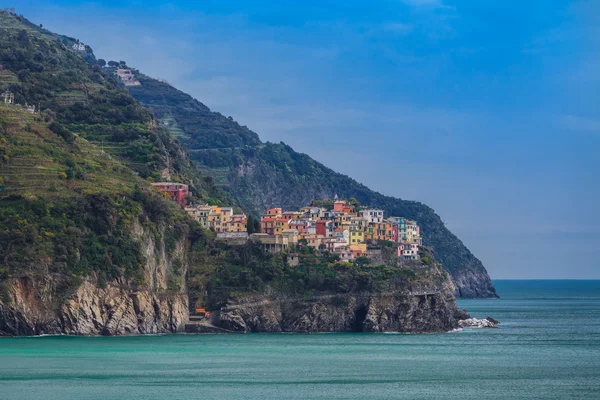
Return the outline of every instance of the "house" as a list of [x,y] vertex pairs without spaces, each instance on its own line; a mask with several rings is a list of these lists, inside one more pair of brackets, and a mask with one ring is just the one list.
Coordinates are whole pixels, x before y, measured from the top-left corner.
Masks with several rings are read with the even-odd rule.
[[360,227],[356,226],[351,226],[349,230],[349,236],[350,244],[354,244],[363,243],[365,242],[365,234],[363,230]]
[[333,234],[333,238],[342,240],[347,244],[351,243],[350,242],[350,234],[349,229],[343,228],[338,228],[334,230]]
[[208,215],[219,207],[214,206],[210,206],[206,204],[202,206],[186,207],[185,210],[190,216],[201,224],[205,228],[209,228],[208,221]]
[[403,243],[398,246],[397,253],[399,259],[406,260],[419,260],[420,258],[418,254],[419,245],[415,243]]
[[367,247],[366,243],[358,243],[354,244],[350,244],[348,247],[349,251],[351,251],[353,254],[355,258],[359,257],[366,254],[367,252]]
[[264,217],[264,215],[261,219],[261,232],[264,233],[272,235],[275,231],[275,225],[279,218],[275,217]]
[[86,47],[82,42],[78,42],[72,45],[73,50],[78,51],[86,51]]
[[333,234],[332,223],[331,221],[323,220],[320,220],[316,221],[316,228],[315,233],[324,237],[331,237]]
[[282,216],[282,208],[269,208],[271,209],[267,209],[266,214],[267,216],[272,217],[276,217],[281,218]]
[[302,218],[302,213],[297,211],[287,211],[282,213],[282,219],[285,220],[289,221],[293,220],[297,220]]
[[340,256],[340,260],[352,262],[355,258],[355,256],[353,252],[347,247],[349,246],[342,246],[344,247],[339,247],[335,250],[335,254],[337,254]]
[[344,239],[336,238],[325,238],[323,241],[324,246],[325,244],[325,249],[330,252],[336,252],[336,249],[341,248],[347,248],[348,244]]
[[233,215],[231,216],[229,221],[226,226],[226,231],[229,232],[247,232],[247,218],[245,214],[236,214],[238,215]]
[[326,210],[322,208],[312,207],[309,209],[309,213],[308,217],[313,220],[319,220],[321,216]]
[[156,189],[162,192],[167,194],[169,197],[183,208],[185,208],[187,204],[187,198],[189,194],[189,190],[188,185],[180,183],[166,182],[157,182],[152,184]]
[[313,234],[303,235],[302,239],[306,240],[308,246],[312,247],[318,250],[322,248],[324,248],[324,237],[319,235]]
[[343,200],[335,200],[333,204],[333,210],[337,212],[343,212],[343,209],[345,205],[346,207],[347,202]]
[[293,219],[288,222],[289,229],[293,229],[297,230],[299,234],[303,234],[308,233],[309,222],[308,220],[300,219]]
[[280,235],[284,232],[282,231],[289,229],[289,221],[284,220],[280,218],[277,218],[274,223],[274,229],[273,231],[275,235]]
[[361,210],[360,212],[360,216],[364,218],[369,222],[367,223],[379,223],[383,221],[384,210],[374,209],[368,209],[366,210]]

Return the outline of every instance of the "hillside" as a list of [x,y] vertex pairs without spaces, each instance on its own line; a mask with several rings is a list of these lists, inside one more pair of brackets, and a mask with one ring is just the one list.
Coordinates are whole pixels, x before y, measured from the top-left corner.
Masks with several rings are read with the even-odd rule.
[[137,76],[142,85],[128,88],[131,94],[153,110],[157,119],[168,126],[188,151],[191,158],[204,173],[213,176],[215,182],[223,188],[246,210],[258,215],[269,207],[276,206],[288,209],[296,209],[316,198],[331,198],[336,194],[343,198],[355,198],[363,204],[384,209],[391,215],[404,216],[416,220],[423,228],[424,243],[432,247],[437,258],[450,273],[457,287],[457,294],[462,297],[497,297],[496,292],[483,265],[454,234],[445,227],[441,219],[430,207],[418,202],[399,199],[377,193],[349,177],[334,171],[304,154],[297,153],[289,146],[283,143],[260,143],[257,134],[218,113],[212,112],[203,104],[166,83],[155,80],[138,72]]
[[42,109],[44,120],[53,123],[52,130],[70,138],[78,136],[101,147],[108,153],[118,158],[141,177],[151,180],[172,179],[190,184],[190,190],[204,201],[230,203],[228,195],[212,184],[212,179],[199,174],[177,142],[166,130],[156,126],[152,113],[145,109],[122,88],[116,78],[95,64],[88,64],[85,60],[96,61],[88,45],[85,52],[77,52],[64,45],[65,37],[49,33],[24,19],[2,12],[0,18],[2,29],[0,33],[0,58],[2,62],[0,73],[0,86],[11,91],[17,104],[30,104]]
[[[348,330],[403,330],[415,332],[446,331],[458,327],[458,319],[466,315],[456,307],[453,284],[436,263],[405,268],[390,265],[348,264],[333,255],[308,252],[298,268],[288,266],[285,254],[267,254],[255,243],[232,248],[201,227],[178,206],[149,185],[156,180],[170,179],[190,184],[196,202],[235,204],[228,194],[214,185],[211,178],[198,171],[169,129],[154,120],[154,115],[137,101],[118,82],[109,68],[100,68],[89,46],[81,50],[65,46],[63,36],[50,33],[20,17],[0,11],[0,90],[14,93],[14,104],[0,104],[0,335],[70,334],[75,335],[111,335],[178,332],[184,328],[190,309],[207,305],[219,317],[219,308],[255,296],[293,297],[303,299],[302,305],[287,305],[288,312],[298,309],[298,319],[320,321],[321,313],[302,316],[302,307],[312,307],[311,294],[350,296],[359,290],[379,296],[384,289],[391,300],[369,307],[375,313],[386,310],[398,317],[393,324],[342,325]],[[242,128],[229,145],[251,140],[251,132]],[[261,321],[268,316],[254,315],[251,320],[259,324],[249,330],[270,331]],[[219,125],[237,129],[235,122],[224,123],[218,117],[209,125],[217,133]],[[322,331],[338,325],[311,324],[302,331]],[[218,324],[230,326],[237,315],[224,313]],[[362,308],[371,298],[362,296]],[[429,295],[409,294],[417,290]]]

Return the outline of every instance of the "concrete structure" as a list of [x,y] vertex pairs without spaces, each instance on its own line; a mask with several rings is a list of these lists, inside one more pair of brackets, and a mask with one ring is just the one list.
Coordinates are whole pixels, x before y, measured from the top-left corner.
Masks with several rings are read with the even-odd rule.
[[286,260],[289,266],[294,267],[299,265],[299,255],[296,253],[289,253],[286,258]]
[[135,77],[131,69],[122,68],[118,68],[116,72],[117,75],[121,81],[126,86],[140,86],[141,84]]
[[262,245],[264,251],[272,253],[277,252],[285,251],[289,246],[288,242],[288,238],[282,235],[271,235],[263,233],[255,233],[250,235],[250,239]]
[[280,235],[286,238],[287,238],[288,245],[291,246],[295,246],[298,244],[299,236],[298,231],[297,231],[293,229],[284,229]]
[[167,194],[170,198],[182,207],[185,208],[187,204],[187,199],[189,192],[188,185],[180,183],[166,182],[157,182],[152,184],[156,189]]
[[249,236],[247,232],[222,232],[217,234],[217,239],[225,241],[228,244],[233,246],[238,245],[244,245],[247,241]]
[[14,93],[13,93],[8,90],[7,90],[3,93],[4,103],[7,104],[14,104]]

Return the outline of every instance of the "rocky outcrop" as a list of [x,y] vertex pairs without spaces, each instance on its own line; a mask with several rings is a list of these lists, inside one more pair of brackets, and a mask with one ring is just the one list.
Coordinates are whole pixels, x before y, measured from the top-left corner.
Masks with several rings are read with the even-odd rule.
[[[59,289],[64,276],[25,276],[5,282],[9,289],[8,296],[0,301],[0,336],[13,336],[51,334],[84,335],[116,335],[165,333],[182,331],[188,318],[188,297],[183,284],[176,290],[167,290],[169,279],[178,276],[183,283],[187,269],[185,240],[180,241],[170,255],[165,253],[163,243],[155,243],[154,236],[137,224],[132,227],[133,234],[141,240],[146,260],[143,270],[145,284],[141,286],[122,278],[100,286],[94,277],[85,278],[73,292],[64,297]],[[174,260],[180,260],[177,265],[184,265],[178,272],[173,270]]]
[[457,289],[457,297],[466,298],[497,298],[498,296],[490,278],[486,270],[483,268],[459,268],[449,271]]
[[459,321],[459,327],[463,328],[467,327],[478,328],[497,328],[500,322],[492,318],[488,317],[484,319],[469,318]]
[[422,285],[408,289],[403,293],[361,293],[318,296],[312,299],[300,300],[274,293],[240,299],[240,304],[223,309],[212,321],[215,325],[231,331],[242,332],[297,332],[301,333],[322,332],[391,332],[424,333],[445,332],[458,328],[460,320],[469,319],[468,314],[457,307],[454,294],[455,289],[447,274],[432,269],[432,279],[429,285]]
[[378,295],[364,296],[342,295],[325,300],[317,301],[280,302],[274,301],[267,305],[242,308],[223,312],[215,322],[219,327],[238,332],[296,332],[300,333],[323,332],[394,332],[423,333],[446,332],[459,327],[459,320],[467,316],[465,312],[457,308],[452,294],[439,293],[431,295]]

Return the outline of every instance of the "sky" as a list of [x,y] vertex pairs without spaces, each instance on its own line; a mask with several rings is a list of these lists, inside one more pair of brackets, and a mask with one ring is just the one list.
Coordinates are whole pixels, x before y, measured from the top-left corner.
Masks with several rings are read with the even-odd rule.
[[423,202],[435,209],[447,225],[485,265],[493,279],[600,279],[600,56],[600,3],[596,0],[566,1],[501,1],[443,0],[315,1],[253,0],[156,2],[152,1],[86,2],[70,0],[12,0],[1,7],[17,7],[17,12],[53,31],[73,36],[90,45],[98,58],[121,60],[151,76],[164,79],[209,106],[257,132],[263,141],[283,142],[385,194]]

